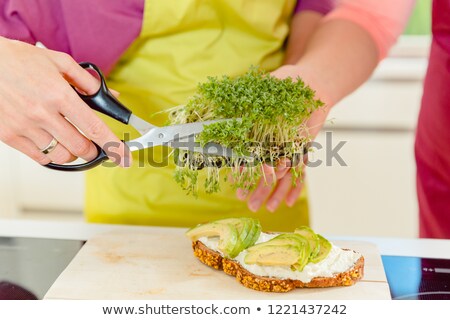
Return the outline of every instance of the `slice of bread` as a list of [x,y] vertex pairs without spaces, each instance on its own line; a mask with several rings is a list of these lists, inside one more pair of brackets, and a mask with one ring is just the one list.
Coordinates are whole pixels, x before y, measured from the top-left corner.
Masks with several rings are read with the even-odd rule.
[[210,248],[200,241],[194,241],[192,244],[195,256],[203,263],[218,270],[222,270],[226,273],[236,278],[245,287],[260,291],[271,292],[287,292],[297,288],[318,288],[342,286],[348,286],[352,285],[363,277],[364,271],[364,257],[362,256],[347,270],[343,272],[335,274],[331,277],[316,277],[307,282],[303,282],[299,280],[283,279],[272,277],[264,277],[256,275],[247,270],[237,261],[223,257],[221,253]]

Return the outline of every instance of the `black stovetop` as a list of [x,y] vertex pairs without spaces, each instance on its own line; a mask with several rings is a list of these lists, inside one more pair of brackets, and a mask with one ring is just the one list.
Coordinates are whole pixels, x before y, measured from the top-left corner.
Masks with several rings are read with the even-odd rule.
[[65,240],[4,237],[0,237],[0,299],[42,299],[50,287],[78,252],[84,243],[83,241]]
[[382,256],[383,263],[393,299],[410,300],[450,300],[450,260],[446,259],[435,259],[412,257],[386,256]]
[[[0,299],[42,299],[50,287],[75,256],[83,245],[84,241],[6,237],[0,237]],[[383,262],[393,299],[439,299],[450,300],[450,260],[442,259],[427,259],[414,257],[382,256]]]

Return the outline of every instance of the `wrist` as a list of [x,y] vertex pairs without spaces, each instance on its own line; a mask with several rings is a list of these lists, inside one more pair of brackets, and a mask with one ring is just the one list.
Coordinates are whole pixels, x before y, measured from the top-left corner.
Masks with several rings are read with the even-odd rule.
[[315,98],[321,100],[324,104],[324,109],[328,110],[337,102],[330,93],[329,87],[322,77],[320,77],[320,72],[318,72],[306,64],[304,65],[299,63],[295,65],[284,65],[272,73],[274,75],[280,78],[292,77],[290,78],[295,79],[298,77],[308,86],[315,91]]
[[316,72],[314,69],[307,65],[297,64],[299,65],[284,65],[273,72],[272,73],[275,77],[282,78],[290,77],[295,80],[298,76],[308,86],[315,91],[315,98],[321,100],[324,104],[324,106],[314,112],[311,116],[307,123],[308,131],[309,135],[314,138],[318,133],[325,122],[331,108],[335,103],[331,95],[329,95],[329,91],[325,81],[320,77],[320,73]]

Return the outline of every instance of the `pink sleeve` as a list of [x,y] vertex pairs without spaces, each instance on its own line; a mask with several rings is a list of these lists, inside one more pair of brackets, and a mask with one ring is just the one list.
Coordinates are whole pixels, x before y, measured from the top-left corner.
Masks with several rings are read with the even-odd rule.
[[328,14],[335,6],[337,0],[298,0],[297,3],[295,10],[295,13],[308,10],[310,11],[314,11],[320,13],[324,15]]
[[380,60],[384,58],[399,36],[403,31],[416,0],[339,0],[336,9],[327,16],[325,20],[342,19],[354,22],[366,30],[374,40],[379,51],[379,56]]
[[78,61],[90,61],[96,64],[107,74],[113,67],[120,57],[139,34],[141,29],[145,0],[139,0],[34,0],[30,1],[24,0],[0,0],[0,36],[12,39],[24,41],[33,44],[40,41],[49,49],[65,52],[71,55]]
[[[31,3],[18,0],[0,0],[0,36],[33,44],[36,43],[36,35],[42,30],[51,30],[52,35],[55,42],[61,42],[61,30],[64,28],[55,28],[55,26],[61,26],[63,22],[61,12],[61,6],[55,0],[48,0],[47,2],[37,1]],[[38,25],[39,28],[33,27],[33,25]]]

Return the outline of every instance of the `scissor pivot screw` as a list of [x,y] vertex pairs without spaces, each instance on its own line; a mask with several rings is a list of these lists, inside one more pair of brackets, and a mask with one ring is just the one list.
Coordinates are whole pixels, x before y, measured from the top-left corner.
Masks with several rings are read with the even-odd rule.
[[164,139],[164,134],[162,133],[161,133],[157,136],[162,139],[163,137]]

